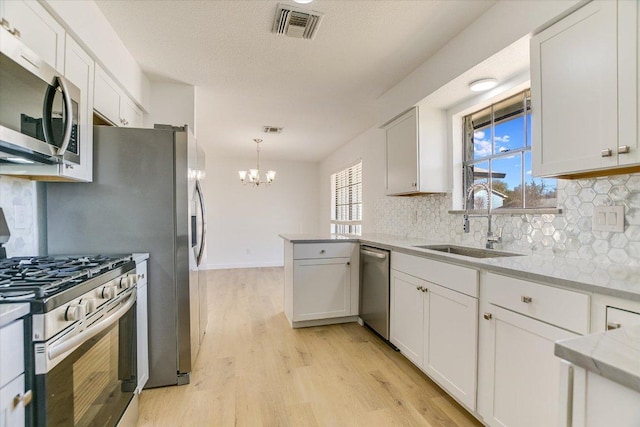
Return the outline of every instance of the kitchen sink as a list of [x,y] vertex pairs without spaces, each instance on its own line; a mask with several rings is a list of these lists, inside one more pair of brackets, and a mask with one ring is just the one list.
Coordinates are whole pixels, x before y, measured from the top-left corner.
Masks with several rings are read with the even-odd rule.
[[466,256],[476,258],[496,258],[501,257],[522,256],[522,254],[498,251],[494,250],[485,249],[468,247],[451,245],[417,245],[416,248],[426,249],[431,250],[453,254]]

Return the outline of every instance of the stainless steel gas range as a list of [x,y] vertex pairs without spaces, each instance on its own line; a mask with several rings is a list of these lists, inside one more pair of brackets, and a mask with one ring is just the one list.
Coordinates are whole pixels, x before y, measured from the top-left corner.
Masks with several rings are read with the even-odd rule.
[[27,413],[27,424],[39,426],[116,426],[133,399],[137,383],[136,350],[136,265],[130,256],[99,256],[13,258],[0,260],[0,303],[29,302],[31,307],[31,318],[27,321],[26,348],[28,374],[26,381],[34,396],[31,413]]

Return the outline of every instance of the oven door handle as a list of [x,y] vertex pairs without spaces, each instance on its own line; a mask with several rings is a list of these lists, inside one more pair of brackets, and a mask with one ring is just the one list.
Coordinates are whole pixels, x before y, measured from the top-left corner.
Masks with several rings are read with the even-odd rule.
[[50,347],[48,351],[48,356],[49,360],[54,360],[55,358],[68,351],[74,349],[87,340],[95,336],[109,327],[121,318],[123,314],[127,312],[133,305],[136,301],[136,293],[132,291],[126,303],[117,310],[108,316],[79,334],[67,340],[65,340]]

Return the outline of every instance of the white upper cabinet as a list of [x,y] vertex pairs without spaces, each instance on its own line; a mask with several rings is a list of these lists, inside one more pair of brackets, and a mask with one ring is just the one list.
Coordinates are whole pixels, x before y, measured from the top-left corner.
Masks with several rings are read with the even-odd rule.
[[64,74],[65,38],[65,30],[36,0],[2,0],[0,4],[0,21],[2,26],[16,36],[28,47],[35,52],[38,56],[60,72]]
[[638,114],[636,104],[638,96],[638,80],[636,60],[638,56],[638,3],[629,1],[593,1],[535,36],[531,40],[532,129],[533,173],[538,176],[562,176],[625,167],[639,163],[637,126]]
[[447,176],[446,157],[445,116],[444,112],[436,110],[420,109],[416,107],[403,114],[385,126],[386,140],[386,166],[387,171],[386,190],[386,195],[397,195],[417,193],[429,193],[446,192]]
[[93,158],[93,135],[92,116],[94,71],[95,67],[93,59],[67,34],[65,57],[65,75],[69,81],[80,88],[81,92],[81,108],[79,120],[80,152],[80,165],[65,165],[63,172],[67,177],[82,181],[92,182]]
[[113,79],[98,65],[96,64],[94,110],[110,122],[119,127],[142,127],[142,112],[128,96],[124,93]]

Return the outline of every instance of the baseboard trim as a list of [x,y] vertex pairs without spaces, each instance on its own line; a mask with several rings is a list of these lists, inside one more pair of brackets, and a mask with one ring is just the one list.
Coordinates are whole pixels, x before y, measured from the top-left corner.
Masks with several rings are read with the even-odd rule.
[[262,263],[242,263],[220,264],[207,264],[205,270],[229,269],[255,268],[272,267],[282,267],[284,266],[283,262],[266,262]]

